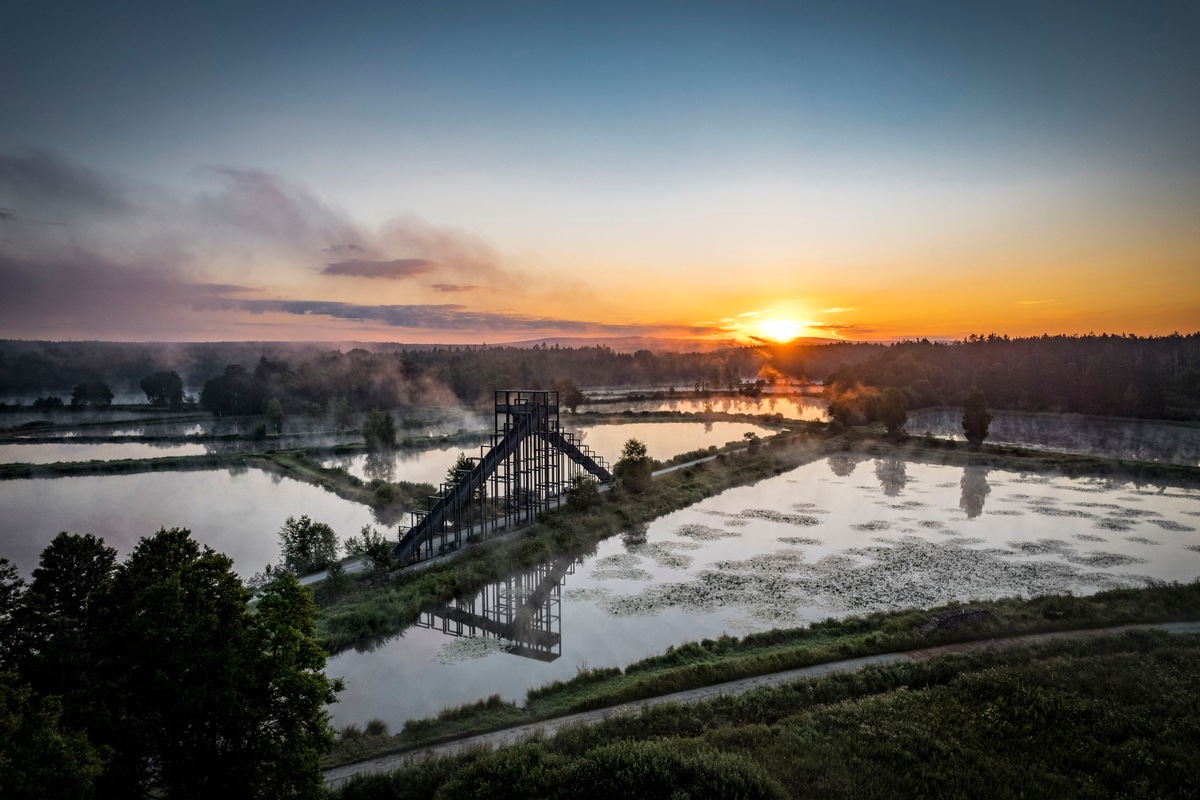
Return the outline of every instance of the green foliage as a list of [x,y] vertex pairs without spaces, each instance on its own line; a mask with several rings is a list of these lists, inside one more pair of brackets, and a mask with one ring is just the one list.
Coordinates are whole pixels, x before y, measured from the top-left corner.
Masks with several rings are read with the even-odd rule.
[[620,457],[614,466],[613,473],[623,487],[630,493],[639,494],[650,488],[652,477],[652,461],[648,455],[647,448],[644,443],[636,439],[629,439],[623,447]]
[[85,407],[96,408],[105,408],[111,405],[114,396],[108,385],[101,381],[92,381],[86,383],[82,383],[75,386],[72,395],[71,404],[73,408]]
[[327,402],[327,412],[331,419],[336,431],[341,432],[349,428],[353,417],[352,409],[349,402],[346,397],[342,396],[336,397],[331,396]]
[[37,696],[28,685],[22,685],[14,673],[0,672],[0,796],[10,800],[40,800],[53,797],[70,798],[92,796],[95,781],[101,771],[101,758],[83,733],[77,730],[63,729],[60,724],[62,705],[60,698]]
[[567,492],[567,507],[574,511],[585,511],[593,507],[600,500],[599,483],[595,478],[589,475],[581,474],[573,476],[570,480]]
[[272,398],[268,400],[265,409],[265,415],[272,430],[276,434],[282,433],[284,421],[286,417],[284,410],[280,401],[276,398]]
[[558,392],[559,402],[560,407],[569,409],[571,413],[575,413],[579,405],[585,403],[586,399],[577,383],[572,378],[556,378],[551,383],[551,389]]
[[377,529],[369,525],[364,525],[357,537],[352,536],[346,539],[345,544],[347,555],[365,559],[372,570],[378,574],[386,575],[394,564],[394,550],[396,543],[388,541]]
[[983,392],[978,387],[973,387],[963,400],[963,410],[962,427],[968,442],[977,447],[987,438],[992,415],[987,409],[986,399]]
[[368,414],[363,429],[363,435],[368,448],[375,449],[390,448],[395,446],[396,440],[396,430],[395,421],[390,412],[373,409]]
[[150,405],[166,408],[178,408],[182,406],[184,401],[183,382],[178,373],[172,370],[155,372],[143,378],[140,382],[140,387],[146,395]]
[[16,766],[0,764],[0,795],[92,797],[109,797],[322,797],[319,755],[333,743],[325,710],[339,686],[324,676],[325,654],[315,639],[316,608],[309,592],[287,573],[264,589],[252,614],[246,593],[229,559],[197,544],[184,529],[169,529],[142,540],[123,564],[115,564],[113,551],[95,537],[60,534],[44,552],[30,588],[16,599],[11,619],[20,629],[16,641],[34,644],[16,654],[17,675],[0,675],[0,762],[11,757]]
[[280,530],[281,558],[283,563],[288,569],[300,574],[307,574],[324,569],[337,558],[339,542],[332,528],[327,524],[313,521],[306,515],[302,515],[299,519],[289,516]]
[[894,437],[902,434],[906,425],[909,405],[907,395],[903,390],[888,388],[883,392],[878,409],[879,420],[884,424],[888,434]]

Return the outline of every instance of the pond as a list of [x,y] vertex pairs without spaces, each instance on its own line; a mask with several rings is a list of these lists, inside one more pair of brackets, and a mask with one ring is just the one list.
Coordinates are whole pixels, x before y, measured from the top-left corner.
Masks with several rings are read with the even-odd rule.
[[766,414],[781,414],[785,419],[828,422],[826,403],[819,397],[789,395],[785,396],[764,395],[756,398],[739,395],[726,395],[721,397],[654,400],[641,400],[637,399],[582,405],[579,411],[601,413],[644,412],[717,413],[755,415]]
[[[1086,455],[1200,466],[1200,426],[1162,421],[1091,417],[1080,415],[994,411],[987,442],[991,444],[1009,444]],[[961,409],[943,408],[916,412],[910,415],[906,429],[913,434],[928,434],[962,441]]]
[[404,721],[495,694],[522,702],[526,688],[572,677],[580,667],[620,666],[686,641],[802,624],[828,617],[981,598],[1061,592],[1085,593],[1155,580],[1188,581],[1200,575],[1200,490],[925,464],[901,460],[834,456],[750,486],[731,490],[601,543],[593,554],[555,560],[425,616],[421,624],[367,652],[347,652],[330,659],[328,674],[345,678],[348,686],[333,710],[338,725],[381,717],[396,731]]
[[134,442],[96,443],[55,443],[32,444],[0,444],[0,464],[12,463],[45,464],[60,462],[154,458],[170,456],[203,455],[211,449],[203,444],[165,444]]
[[310,485],[257,469],[162,472],[128,475],[105,475],[0,481],[0,555],[14,563],[26,576],[37,566],[40,553],[58,532],[91,533],[104,538],[124,558],[140,539],[164,527],[189,527],[196,540],[234,559],[236,571],[244,578],[279,560],[278,532],[287,517],[305,515],[330,525],[341,539],[358,533],[364,524],[375,524],[370,509]]
[[[562,423],[562,428],[579,434],[582,441],[603,457],[610,466],[617,460],[626,441],[635,437],[645,443],[651,456],[664,461],[678,454],[713,445],[720,446],[732,441],[740,441],[746,432],[753,432],[762,437],[773,435],[776,431],[755,424],[726,422],[654,422],[588,425],[578,425],[568,416]],[[321,460],[323,467],[340,467],[366,481],[378,478],[389,481],[427,482],[438,486],[461,452],[475,457],[480,455],[480,444],[488,440],[481,436],[480,443],[439,446],[422,450],[402,448],[391,452],[328,457]]]

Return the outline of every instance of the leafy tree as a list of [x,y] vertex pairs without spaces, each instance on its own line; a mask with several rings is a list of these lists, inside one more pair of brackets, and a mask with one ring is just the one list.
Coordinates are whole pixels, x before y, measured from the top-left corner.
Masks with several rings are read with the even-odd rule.
[[908,406],[908,398],[903,390],[890,388],[884,391],[879,406],[879,417],[884,424],[889,435],[894,437],[903,434],[907,422]]
[[[445,479],[447,483],[456,483],[462,476],[474,469],[475,463],[466,453],[460,452],[452,466],[448,469]],[[477,501],[483,501],[486,497],[487,488],[485,483],[481,483],[476,489],[473,494],[473,498]]]
[[620,482],[622,486],[632,493],[641,493],[650,487],[652,479],[652,463],[644,443],[636,439],[629,439],[623,447],[621,455],[614,467],[614,475]]
[[330,397],[327,403],[327,412],[331,418],[336,431],[341,432],[350,426],[353,416],[350,404],[346,397],[342,396],[336,398]]
[[23,601],[26,588],[25,583],[15,566],[5,558],[0,558],[0,670],[11,667],[16,659],[25,650],[18,643],[20,631],[18,618],[23,607]]
[[277,398],[271,398],[266,405],[265,414],[272,430],[277,434],[282,433],[283,425],[286,416],[281,403]]
[[147,376],[141,380],[140,385],[150,404],[157,407],[164,407],[177,408],[183,405],[184,397],[182,379],[176,371],[160,371]]
[[64,408],[65,404],[60,396],[49,395],[44,397],[37,397],[31,404],[32,408],[39,410],[54,410]]
[[345,546],[348,555],[366,559],[372,570],[378,573],[387,573],[393,565],[393,555],[396,544],[388,541],[377,529],[369,525],[364,525],[359,536],[346,538]]
[[363,435],[368,447],[372,449],[390,448],[395,446],[396,438],[396,430],[395,421],[390,412],[373,409],[368,414],[363,429]]
[[559,406],[570,409],[571,413],[575,413],[578,406],[587,401],[577,383],[572,378],[560,378],[551,381],[551,390],[558,391]]
[[756,453],[760,451],[762,442],[760,437],[753,431],[743,434],[743,438],[747,443],[748,452],[752,453]]
[[108,385],[100,380],[76,385],[72,393],[71,406],[76,407],[106,408],[112,404],[114,395]]
[[256,402],[259,393],[245,368],[237,364],[229,364],[224,370],[222,374],[206,381],[200,395],[200,402],[203,408],[218,416],[238,416],[256,412],[261,407],[261,401]]
[[569,508],[578,511],[586,510],[594,506],[599,498],[598,481],[590,475],[580,474],[572,477],[567,493],[567,504]]
[[0,796],[10,800],[39,800],[52,797],[90,797],[103,763],[83,732],[63,728],[60,723],[62,703],[59,697],[39,697],[13,673],[0,672]]
[[287,568],[299,574],[306,574],[326,568],[330,562],[336,560],[339,547],[338,540],[332,528],[327,524],[313,521],[305,514],[298,519],[289,515],[280,531],[281,553],[282,561]]
[[963,400],[963,410],[962,425],[966,438],[974,447],[979,447],[987,437],[992,415],[987,409],[985,394],[978,387],[973,387]]

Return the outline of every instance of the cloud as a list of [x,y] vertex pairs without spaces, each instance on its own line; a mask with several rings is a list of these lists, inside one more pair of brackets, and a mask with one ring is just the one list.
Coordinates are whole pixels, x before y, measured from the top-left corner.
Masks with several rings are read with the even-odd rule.
[[1059,304],[1061,301],[1053,300],[1025,300],[1021,301],[1016,301],[1016,305],[1036,305],[1055,304]]
[[16,217],[12,210],[7,208],[0,208],[0,221],[16,221]]
[[321,274],[330,275],[375,278],[402,279],[428,273],[434,270],[438,265],[431,260],[416,258],[389,260],[388,261],[348,260],[328,264],[321,270]]
[[430,287],[436,291],[446,293],[465,292],[479,289],[484,287],[476,285],[464,285],[441,283],[436,284],[431,284]]
[[57,221],[87,214],[108,216],[127,213],[133,206],[127,186],[111,177],[43,151],[30,151],[20,155],[0,154],[0,198],[14,205],[5,209],[7,219],[43,217],[48,216]]
[[854,307],[834,307],[832,308],[824,309],[822,313],[834,314],[854,311],[857,309]]

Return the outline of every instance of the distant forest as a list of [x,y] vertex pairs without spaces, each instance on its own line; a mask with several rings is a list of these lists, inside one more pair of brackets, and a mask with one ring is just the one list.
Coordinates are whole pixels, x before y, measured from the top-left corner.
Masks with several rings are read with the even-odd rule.
[[958,406],[973,385],[984,391],[989,407],[1013,410],[1064,412],[1142,418],[1185,420],[1200,420],[1200,333],[1159,337],[1096,335],[1010,339],[1002,336],[973,336],[960,342],[938,343],[925,340],[897,343],[854,364],[844,363],[828,377],[827,393],[836,396],[892,388],[905,390],[910,408],[938,405]]
[[888,346],[868,343],[803,344],[732,348],[702,353],[638,351],[626,354],[603,346],[565,347],[355,345],[336,350],[334,345],[275,343],[223,343],[183,344],[80,342],[0,342],[0,396],[30,396],[103,380],[117,392],[136,393],[146,377],[166,371],[176,372],[200,406],[220,414],[259,414],[273,398],[290,414],[324,408],[344,398],[354,410],[487,401],[495,388],[548,388],[571,381],[583,388],[668,386],[681,390],[729,390],[760,380],[827,381],[831,397],[902,389],[911,408],[959,404],[973,385],[983,390],[991,408],[1185,420],[1200,420],[1200,333],[1159,337],[1092,335],[1011,339],[998,335],[972,336],[957,342],[906,341]]

